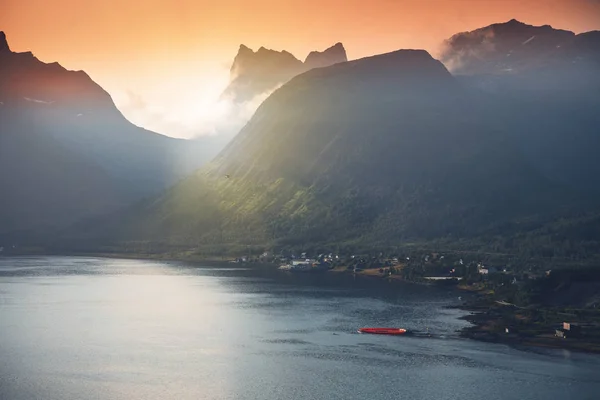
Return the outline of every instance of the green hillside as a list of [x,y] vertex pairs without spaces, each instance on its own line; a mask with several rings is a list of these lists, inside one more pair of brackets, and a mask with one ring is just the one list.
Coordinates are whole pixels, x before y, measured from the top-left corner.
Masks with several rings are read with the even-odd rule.
[[424,51],[405,50],[313,70],[294,78],[268,98],[231,144],[209,165],[158,197],[147,201],[109,221],[81,225],[77,236],[80,243],[100,243],[124,246],[145,245],[163,249],[171,247],[219,249],[316,246],[381,247],[412,243],[439,243],[449,247],[496,247],[511,250],[530,240],[533,231],[552,228],[559,217],[573,219],[595,209],[594,198],[575,190],[540,170],[524,152],[513,129],[518,124],[505,121],[510,110],[504,104],[465,88],[437,61]]

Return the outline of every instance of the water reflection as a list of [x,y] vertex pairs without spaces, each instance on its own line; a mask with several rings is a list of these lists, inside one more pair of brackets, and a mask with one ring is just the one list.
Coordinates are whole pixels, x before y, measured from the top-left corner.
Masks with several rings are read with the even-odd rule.
[[[457,299],[454,292],[411,285],[390,286],[367,280],[347,280],[337,277],[281,274],[277,271],[148,261],[81,258],[0,259],[0,329],[0,398],[21,400],[33,398],[56,399],[76,398],[147,399],[254,399],[309,398],[357,399],[368,395],[370,399],[407,398],[466,399],[515,399],[594,398],[600,387],[598,357],[556,352],[524,352],[506,347],[461,340],[455,333],[465,323],[457,319],[460,311],[443,308]],[[356,328],[369,325],[393,325],[436,332],[437,339],[412,337],[392,338],[356,334]]]

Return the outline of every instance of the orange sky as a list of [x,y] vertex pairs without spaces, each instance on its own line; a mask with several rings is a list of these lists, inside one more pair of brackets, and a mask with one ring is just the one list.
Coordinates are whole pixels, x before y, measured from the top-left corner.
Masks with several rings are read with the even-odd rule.
[[45,62],[58,61],[68,69],[83,69],[112,95],[118,105],[133,122],[169,135],[183,137],[209,132],[215,112],[211,104],[227,81],[229,66],[241,42],[254,49],[262,46],[279,50],[285,49],[302,59],[313,49],[321,50],[339,41],[343,42],[351,59],[403,48],[424,48],[434,53],[441,41],[455,33],[515,18],[534,25],[546,24],[579,32],[600,29],[600,0],[317,0],[214,0],[54,0],[1,0],[0,29],[5,31],[13,51],[33,51],[36,56]]

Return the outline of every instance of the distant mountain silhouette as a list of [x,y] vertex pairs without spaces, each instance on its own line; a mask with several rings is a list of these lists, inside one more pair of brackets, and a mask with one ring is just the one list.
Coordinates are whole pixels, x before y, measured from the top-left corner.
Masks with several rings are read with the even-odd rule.
[[5,33],[2,31],[0,31],[0,53],[5,53],[10,52],[10,48],[7,41]]
[[[423,245],[438,248],[500,252],[529,256],[587,257],[600,254],[600,189],[596,183],[600,168],[596,150],[600,147],[600,98],[598,32],[577,35],[547,27],[531,27],[514,20],[450,38],[443,60],[460,61],[461,72],[454,74],[423,50],[403,50],[300,72],[308,64],[339,57],[341,52],[328,51],[308,57],[304,64],[287,53],[241,48],[233,69],[229,97],[240,102],[281,85],[260,106],[243,129],[212,162],[169,189],[110,217],[85,221],[63,235],[57,235],[53,245],[92,249],[102,245],[145,251],[245,252],[250,248],[323,248],[350,249]],[[50,104],[25,101],[43,109]],[[34,97],[46,103],[50,98]]]
[[538,27],[525,24],[514,19],[505,23],[495,24],[469,32],[460,33],[453,36],[445,42],[444,50],[440,59],[456,74],[470,74],[491,73],[502,74],[517,73],[532,68],[542,66],[563,46],[571,41],[576,36],[573,32],[554,29],[548,25]]
[[149,195],[154,195],[190,172],[204,161],[198,148],[182,140],[172,139],[137,127],[128,122],[116,108],[110,96],[83,71],[68,71],[57,63],[44,64],[30,52],[18,53],[10,51],[5,34],[0,32],[0,183],[3,192],[0,201],[0,234],[31,229],[42,226],[63,225],[85,216],[105,213]]
[[580,190],[600,192],[600,188],[590,184],[600,172],[600,163],[596,162],[600,139],[598,129],[600,122],[600,96],[600,32],[589,32],[576,35],[572,32],[554,29],[547,25],[535,27],[512,20],[507,23],[493,25],[470,32],[455,35],[446,42],[447,46],[442,59],[457,72],[462,82],[476,90],[494,95],[497,113],[505,115],[505,125],[510,127],[509,131],[514,133],[516,142],[532,164],[546,175]]
[[292,79],[266,99],[243,130],[210,165],[177,185],[155,200],[147,202],[104,226],[103,239],[115,242],[134,240],[160,246],[208,246],[225,242],[228,247],[255,245],[260,246],[393,246],[408,240],[482,240],[537,228],[561,215],[587,210],[593,202],[587,197],[539,171],[528,159],[509,130],[518,123],[505,123],[506,114],[498,111],[495,99],[465,87],[425,51],[404,50],[308,71]]
[[324,67],[332,65],[341,62],[347,61],[347,57],[345,49],[343,46],[343,44],[338,42],[333,46],[327,49],[322,52],[314,51],[310,53],[304,61],[304,65],[307,70],[310,69]]
[[347,61],[346,51],[340,42],[322,52],[311,52],[304,63],[296,58],[290,53],[286,51],[279,52],[262,47],[255,52],[242,44],[233,62],[230,72],[230,83],[224,92],[222,96],[231,99],[237,103],[248,101],[261,94],[268,93],[295,76],[312,68],[328,66],[337,63]]

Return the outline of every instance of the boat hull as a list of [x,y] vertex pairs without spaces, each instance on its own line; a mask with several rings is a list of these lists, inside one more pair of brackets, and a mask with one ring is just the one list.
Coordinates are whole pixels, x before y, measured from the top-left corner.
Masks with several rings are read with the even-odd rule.
[[397,328],[361,328],[357,331],[360,333],[374,334],[387,335],[403,335],[407,333],[407,329]]

